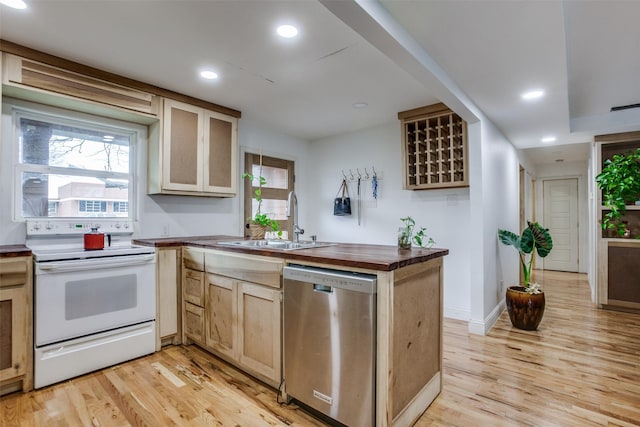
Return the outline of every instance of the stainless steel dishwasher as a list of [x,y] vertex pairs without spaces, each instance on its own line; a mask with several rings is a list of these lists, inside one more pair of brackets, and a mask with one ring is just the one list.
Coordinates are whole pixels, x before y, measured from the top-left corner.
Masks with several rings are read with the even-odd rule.
[[375,421],[376,310],[376,276],[304,266],[292,265],[284,268],[284,374],[286,393],[298,401],[348,426],[373,426]]

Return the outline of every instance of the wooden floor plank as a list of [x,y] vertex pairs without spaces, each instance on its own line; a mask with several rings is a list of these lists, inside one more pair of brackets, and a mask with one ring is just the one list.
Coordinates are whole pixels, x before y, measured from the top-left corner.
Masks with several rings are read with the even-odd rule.
[[[545,289],[546,311],[538,331],[521,331],[512,327],[504,312],[487,336],[468,334],[466,322],[444,319],[443,391],[417,422],[416,427],[535,426],[587,427],[592,426],[640,426],[640,315],[599,309],[590,302],[590,291],[585,275],[537,271],[534,277]],[[0,398],[0,427],[81,426],[122,427],[129,426],[322,426],[326,425],[293,405],[280,405],[276,400],[276,390],[250,377],[195,346],[173,346],[152,355],[25,394],[16,393]]]

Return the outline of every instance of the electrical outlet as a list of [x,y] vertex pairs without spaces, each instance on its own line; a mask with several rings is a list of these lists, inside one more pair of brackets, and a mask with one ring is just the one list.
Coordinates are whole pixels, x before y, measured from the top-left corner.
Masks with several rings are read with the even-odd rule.
[[169,236],[169,224],[165,224],[164,226],[163,224],[162,236]]

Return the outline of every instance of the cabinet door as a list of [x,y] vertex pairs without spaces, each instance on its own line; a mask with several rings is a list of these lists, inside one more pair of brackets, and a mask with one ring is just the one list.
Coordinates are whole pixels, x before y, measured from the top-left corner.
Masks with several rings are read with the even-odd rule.
[[235,195],[237,188],[237,120],[238,119],[214,112],[204,110],[204,127],[203,131],[204,143],[204,187],[202,191],[223,194],[230,194]]
[[274,381],[277,386],[281,379],[281,290],[270,288],[244,282],[238,282],[238,341],[239,363],[243,366]]
[[207,347],[214,351],[233,359],[236,358],[237,325],[235,321],[237,317],[237,312],[236,308],[237,304],[235,286],[235,280],[226,277],[209,274],[207,276],[207,288],[205,308],[205,329],[206,333],[205,342]]
[[172,336],[176,336],[178,332],[178,302],[180,274],[180,262],[179,249],[173,248],[167,248],[163,249],[158,249],[157,269],[158,303],[157,329],[161,338]]
[[203,116],[201,108],[165,98],[164,110],[163,155],[163,180],[162,187],[167,190],[202,191],[203,185],[203,169],[202,120]]
[[31,258],[0,260],[0,384],[17,377],[24,376],[23,385],[23,390],[31,389],[31,379],[30,356],[32,351],[31,314],[30,306],[31,302],[30,294],[31,284]]

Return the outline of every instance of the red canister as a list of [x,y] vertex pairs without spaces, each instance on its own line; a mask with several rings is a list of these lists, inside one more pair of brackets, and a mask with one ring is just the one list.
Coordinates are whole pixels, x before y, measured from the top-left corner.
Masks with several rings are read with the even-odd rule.
[[91,232],[84,234],[84,250],[99,250],[104,249],[104,245],[105,237],[104,233],[99,232],[97,227],[91,228]]

